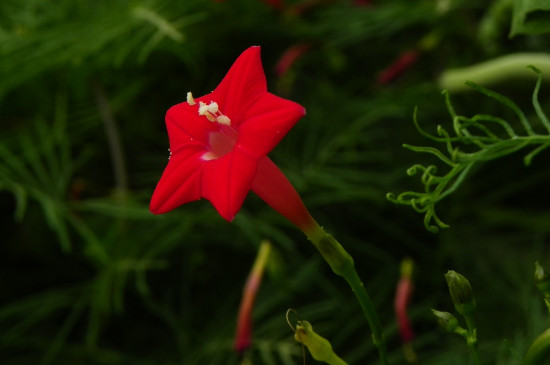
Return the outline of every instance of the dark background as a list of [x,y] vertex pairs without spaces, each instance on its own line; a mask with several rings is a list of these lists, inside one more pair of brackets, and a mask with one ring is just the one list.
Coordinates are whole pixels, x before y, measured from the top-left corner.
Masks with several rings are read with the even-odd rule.
[[[232,346],[242,288],[262,239],[270,239],[276,252],[260,289],[254,311],[254,342],[247,359],[256,364],[301,364],[302,351],[284,317],[287,308],[297,309],[349,364],[378,363],[367,326],[352,293],[340,278],[335,277],[303,235],[251,193],[233,223],[225,222],[205,199],[157,217],[148,212],[149,199],[169,156],[164,114],[170,106],[183,101],[188,90],[198,97],[214,89],[237,56],[250,45],[260,45],[269,91],[302,104],[308,113],[269,155],[293,183],[315,218],[349,250],[379,313],[388,341],[391,363],[404,363],[392,305],[401,260],[408,256],[415,261],[415,292],[409,310],[415,333],[413,345],[421,364],[467,364],[472,362],[463,340],[439,329],[430,308],[454,312],[443,275],[450,268],[470,278],[478,304],[476,316],[482,363],[519,364],[525,349],[548,324],[544,304],[532,281],[535,260],[549,266],[549,152],[540,153],[527,168],[522,159],[534,147],[490,161],[477,163],[457,190],[435,206],[438,216],[451,227],[432,234],[425,229],[422,214],[387,201],[386,192],[423,191],[419,176],[408,177],[405,170],[413,164],[438,164],[441,174],[446,168],[430,155],[405,150],[402,144],[447,148],[420,135],[412,122],[415,106],[423,129],[435,134],[438,124],[452,132],[452,124],[438,80],[444,72],[517,52],[546,52],[550,43],[546,34],[509,34],[515,11],[510,2],[428,1],[280,1],[238,0],[215,1],[203,0],[168,1],[2,0],[0,12],[0,364],[239,364]],[[450,90],[451,100],[459,115],[491,114],[502,117],[521,133],[519,121],[502,103],[473,91]],[[540,125],[530,100],[536,77],[497,72],[496,83],[487,86],[513,100],[534,125]],[[407,51],[416,52],[417,59],[385,83],[379,79]],[[282,75],[274,70],[286,51],[302,44],[308,48]],[[539,98],[543,110],[549,110],[548,84],[543,81]]]

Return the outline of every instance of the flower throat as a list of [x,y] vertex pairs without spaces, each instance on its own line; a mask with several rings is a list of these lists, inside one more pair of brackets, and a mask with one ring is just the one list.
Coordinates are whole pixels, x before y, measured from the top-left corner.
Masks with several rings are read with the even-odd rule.
[[[236,130],[231,127],[231,120],[219,110],[219,106],[216,101],[212,101],[208,104],[202,101],[199,101],[198,114],[205,117],[208,121],[218,123],[219,127],[218,131],[210,132],[208,143],[210,149],[201,156],[205,160],[213,160],[222,157],[231,151],[237,140],[238,134]],[[193,106],[197,104],[194,99],[191,92],[187,92],[187,101],[189,105]]]

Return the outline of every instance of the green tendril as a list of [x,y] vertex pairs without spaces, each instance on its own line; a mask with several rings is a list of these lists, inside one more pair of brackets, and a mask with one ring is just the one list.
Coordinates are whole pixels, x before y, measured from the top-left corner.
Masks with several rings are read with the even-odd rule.
[[532,96],[532,103],[538,118],[546,130],[545,134],[535,134],[532,124],[518,106],[507,97],[472,82],[465,83],[478,92],[496,101],[512,110],[518,119],[516,123],[523,127],[524,133],[517,133],[512,124],[503,118],[484,114],[477,114],[472,117],[461,116],[456,113],[447,90],[442,91],[448,112],[452,119],[452,136],[441,124],[437,128],[437,135],[433,135],[425,131],[420,125],[417,118],[418,108],[414,109],[413,122],[419,133],[432,141],[445,144],[444,150],[428,146],[413,146],[405,143],[403,147],[415,152],[430,154],[445,164],[447,168],[441,175],[436,175],[439,166],[416,164],[407,169],[407,175],[412,176],[421,173],[420,180],[424,188],[424,192],[407,191],[397,195],[390,193],[386,195],[387,199],[396,204],[411,206],[416,212],[424,214],[424,224],[427,230],[435,233],[441,228],[450,227],[436,215],[435,207],[438,202],[456,191],[466,178],[470,170],[476,163],[498,159],[529,147],[535,147],[524,158],[524,165],[529,166],[535,156],[550,147],[550,122],[539,104],[538,95],[542,78],[541,72],[533,66],[528,66],[539,75]]
[[538,117],[543,124],[546,128],[550,134],[550,123],[548,119],[542,109],[538,100],[538,93],[541,85],[542,79],[542,74],[539,69],[532,65],[527,67],[532,70],[538,74],[537,81],[533,93],[532,98],[532,102]]
[[508,107],[513,110],[520,120],[520,121],[528,135],[532,135],[535,134],[528,120],[524,114],[518,106],[511,100],[503,95],[489,89],[483,87],[475,83],[470,81],[466,81],[466,85],[487,96],[498,101],[502,104]]

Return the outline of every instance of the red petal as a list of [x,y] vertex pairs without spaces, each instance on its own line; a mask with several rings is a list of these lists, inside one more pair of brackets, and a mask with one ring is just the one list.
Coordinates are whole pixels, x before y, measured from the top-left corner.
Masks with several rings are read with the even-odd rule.
[[239,137],[237,143],[238,146],[249,153],[259,158],[264,156],[270,152],[296,123],[299,119],[305,115],[305,110],[301,105],[266,92],[262,96],[259,100],[248,109],[244,117],[244,121],[239,128]]
[[200,183],[202,172],[202,167],[206,162],[201,157],[205,152],[203,146],[196,144],[190,144],[181,148],[177,152],[172,155],[166,168],[153,194],[150,205],[151,212],[158,214],[167,212],[185,203],[200,199]]
[[[170,141],[170,147],[173,152],[184,144],[195,141],[197,141],[205,145],[208,144],[209,133],[218,129],[217,123],[209,122],[206,117],[198,115],[198,105],[191,106],[187,103],[181,103],[171,107],[167,112],[165,119]],[[197,99],[197,105],[199,100],[208,98],[208,94],[205,96]]]
[[318,225],[308,211],[299,195],[286,177],[280,170],[267,156],[259,160],[259,166],[257,175],[252,184],[252,190],[263,200],[276,211],[289,220],[307,234],[312,229]]
[[202,189],[202,196],[208,199],[214,206],[222,217],[229,221],[233,219],[241,207],[257,172],[257,167],[258,163],[257,159],[249,155],[238,149],[233,149],[233,151],[218,159],[208,161],[203,170]]
[[237,126],[241,123],[243,114],[263,93],[267,92],[267,87],[266,80],[261,60],[260,50],[260,46],[253,46],[244,51],[236,60],[224,78],[218,86],[212,93],[212,97],[220,106],[220,110],[231,119],[232,125]]

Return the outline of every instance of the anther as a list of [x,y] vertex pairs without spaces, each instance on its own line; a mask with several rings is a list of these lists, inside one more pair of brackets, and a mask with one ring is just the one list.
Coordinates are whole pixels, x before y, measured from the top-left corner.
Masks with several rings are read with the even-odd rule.
[[219,111],[219,106],[216,102],[212,101],[208,104],[201,101],[199,103],[198,114],[206,117],[209,121],[213,122],[217,122],[223,125],[231,125],[231,119]]
[[219,112],[219,107],[217,103],[212,101],[207,107],[208,112],[209,112],[215,115],[216,114]]
[[216,121],[216,118],[210,111],[209,105],[206,105],[204,102],[200,101],[199,103],[199,107],[198,114],[202,116],[205,116],[209,121],[214,122]]
[[231,123],[230,119],[226,116],[225,115],[221,115],[216,118],[216,120],[217,122],[223,125],[230,125]]
[[194,100],[193,96],[191,92],[187,92],[187,100],[188,104],[192,106],[196,104],[196,102]]

